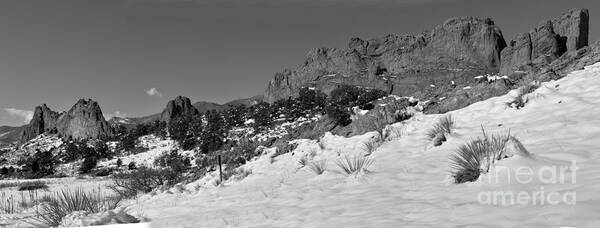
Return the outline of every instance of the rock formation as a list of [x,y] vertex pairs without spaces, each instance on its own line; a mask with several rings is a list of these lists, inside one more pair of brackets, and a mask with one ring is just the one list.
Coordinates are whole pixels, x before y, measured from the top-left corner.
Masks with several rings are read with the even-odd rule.
[[390,35],[378,38],[367,40],[356,38],[351,39],[346,49],[324,48],[318,48],[310,51],[307,55],[304,63],[294,69],[276,73],[274,78],[270,81],[265,92],[265,101],[272,102],[281,99],[296,96],[300,88],[308,86],[316,88],[327,93],[340,84],[360,85],[385,90],[397,95],[407,95],[421,90],[441,80],[448,81],[457,81],[487,72],[498,71],[500,64],[500,52],[506,45],[500,30],[491,19],[481,19],[470,17],[457,17],[448,20],[431,31],[416,35]]
[[501,65],[500,74],[507,75],[519,70],[526,71],[530,71],[534,68],[539,68],[549,64],[567,52],[575,51],[588,45],[589,13],[587,9],[573,9],[560,16],[551,20],[544,21],[527,33],[518,34],[501,53]]
[[55,133],[65,138],[82,139],[97,139],[112,136],[112,130],[102,114],[100,107],[96,101],[80,99],[69,111],[61,113],[54,112],[44,104],[35,108],[33,117],[29,124],[25,126],[20,138],[20,142],[25,142],[43,133]]
[[53,111],[44,104],[40,106],[36,106],[33,117],[28,125],[24,129],[20,141],[25,142],[29,140],[34,138],[39,135],[46,132],[50,132],[57,133],[57,122],[59,115],[58,113]]
[[169,122],[173,119],[177,117],[198,115],[199,111],[193,106],[189,98],[181,96],[177,96],[174,100],[169,101],[166,108],[162,112],[160,115],[160,121]]

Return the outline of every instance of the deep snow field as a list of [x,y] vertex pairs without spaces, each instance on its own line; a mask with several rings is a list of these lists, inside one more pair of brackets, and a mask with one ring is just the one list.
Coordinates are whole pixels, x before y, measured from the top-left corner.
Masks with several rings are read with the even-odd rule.
[[[346,154],[362,156],[362,143],[379,138],[376,132],[350,138],[345,138],[328,134],[323,139],[326,148],[321,150],[315,141],[298,140],[300,146],[293,152],[272,159],[273,150],[267,150],[263,156],[246,164],[244,168],[253,171],[249,176],[239,181],[229,180],[219,187],[215,187],[216,174],[164,193],[143,196],[127,203],[130,209],[151,219],[153,227],[422,227],[600,227],[600,93],[600,62],[575,72],[560,80],[544,83],[533,93],[528,95],[529,101],[523,109],[508,108],[506,104],[516,92],[476,103],[465,108],[450,112],[455,121],[456,130],[441,147],[434,147],[425,138],[425,133],[442,115],[417,115],[410,120],[392,126],[403,130],[402,137],[385,143],[369,156],[375,160],[368,174],[349,176],[343,175],[335,161]],[[451,178],[449,157],[460,145],[481,134],[482,126],[488,134],[509,132],[521,141],[532,155],[531,157],[515,156],[497,162],[495,168],[472,183],[454,184]],[[299,159],[311,151],[317,151],[313,161],[327,160],[327,171],[318,176],[307,167],[300,168]]]

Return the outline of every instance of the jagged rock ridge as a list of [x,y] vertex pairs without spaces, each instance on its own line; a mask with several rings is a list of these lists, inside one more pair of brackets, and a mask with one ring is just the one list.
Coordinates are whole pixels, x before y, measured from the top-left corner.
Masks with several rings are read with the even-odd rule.
[[506,45],[500,30],[490,18],[482,19],[471,17],[456,17],[448,20],[431,31],[416,35],[392,35],[366,40],[352,37],[346,49],[322,48],[311,50],[308,54],[303,64],[292,70],[287,69],[280,73],[276,73],[275,77],[269,83],[265,92],[265,101],[272,102],[281,99],[296,96],[299,89],[306,86],[314,87],[327,93],[340,84],[360,85],[385,90],[393,94],[404,95],[417,92],[433,84],[440,78],[454,80],[487,72],[498,71],[500,64],[500,52]]
[[468,17],[451,18],[431,31],[416,35],[392,35],[366,40],[352,37],[346,49],[324,48],[313,49],[307,55],[303,64],[293,69],[288,69],[275,74],[265,90],[265,101],[270,102],[296,96],[301,87],[312,87],[328,93],[341,84],[357,85],[385,90],[392,94],[423,97],[431,87],[450,84],[469,84],[474,82],[473,77],[489,73],[507,75],[519,70],[532,72],[551,63],[567,53],[579,50],[588,45],[589,14],[587,9],[574,9],[554,19],[545,21],[528,33],[518,34],[507,46],[499,27],[489,18],[483,19]]
[[508,47],[501,51],[501,58],[502,64],[500,74],[506,75],[518,70],[525,71],[530,71],[534,68],[539,68],[548,64],[557,59],[565,53],[575,51],[588,45],[589,17],[589,13],[587,9],[572,9],[559,17],[541,22],[537,27],[526,33],[517,34],[514,39],[510,41]]
[[60,113],[53,111],[44,104],[35,108],[34,114],[32,119],[28,125],[26,125],[21,136],[20,141],[25,142],[43,133],[52,133],[59,134],[62,138],[85,139],[98,139],[112,136],[112,130],[103,115],[100,107],[96,101],[80,99],[71,109],[66,112]]

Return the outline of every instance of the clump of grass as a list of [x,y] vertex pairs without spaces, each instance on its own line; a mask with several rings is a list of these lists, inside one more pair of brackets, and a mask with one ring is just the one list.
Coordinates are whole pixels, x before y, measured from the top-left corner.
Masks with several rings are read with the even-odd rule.
[[511,137],[509,132],[506,134],[497,134],[487,135],[482,127],[483,136],[475,139],[471,140],[458,148],[455,154],[451,155],[450,160],[451,161],[452,175],[457,183],[471,182],[477,180],[481,173],[487,173],[495,162],[495,161],[504,158],[507,144]]
[[47,186],[46,182],[37,180],[38,181],[28,181],[19,183],[17,191],[29,191],[41,189],[48,189],[48,184]]
[[426,134],[426,138],[434,143],[435,146],[439,146],[444,141],[446,141],[446,136],[451,134],[453,129],[455,128],[455,124],[454,120],[451,115],[446,115],[438,120],[433,126],[432,128],[428,130]]
[[361,149],[366,153],[364,154],[369,155],[371,154],[375,151],[381,146],[381,143],[377,140],[368,140],[368,141],[363,143]]
[[326,145],[323,139],[324,138],[320,138],[317,142],[318,145],[321,150],[325,150],[326,149]]
[[389,126],[391,127],[386,128],[385,136],[385,140],[388,141],[390,141],[401,138],[404,133],[403,129],[400,127],[393,127]]
[[252,174],[252,170],[247,168],[237,168],[239,169],[234,169],[234,170],[231,176],[232,176],[233,180],[238,181],[242,180],[243,179]]
[[326,170],[327,166],[327,164],[326,160],[321,160],[317,161],[314,161],[312,162],[308,165],[311,170],[316,174],[319,175],[323,174]]
[[355,176],[359,174],[367,174],[371,172],[367,169],[373,164],[374,160],[369,157],[361,156],[356,156],[352,157],[348,156],[344,156],[336,161],[336,163],[342,170],[345,174],[349,176],[353,175]]
[[48,198],[46,204],[41,204],[33,220],[32,224],[45,227],[54,227],[58,226],[63,218],[69,214],[76,211],[86,211],[92,213],[96,213],[114,209],[119,205],[121,198],[106,195],[100,192],[96,193],[90,193],[86,192],[81,189],[75,190],[63,190]]
[[512,107],[518,109],[523,108],[528,101],[527,94],[529,94],[533,92],[538,88],[539,88],[539,83],[531,83],[533,84],[528,84],[524,86],[519,87],[517,90],[517,94],[513,99],[512,101],[506,103],[507,106]]
[[301,168],[306,166],[308,163],[309,162],[308,159],[307,155],[303,155],[299,160],[298,162]]

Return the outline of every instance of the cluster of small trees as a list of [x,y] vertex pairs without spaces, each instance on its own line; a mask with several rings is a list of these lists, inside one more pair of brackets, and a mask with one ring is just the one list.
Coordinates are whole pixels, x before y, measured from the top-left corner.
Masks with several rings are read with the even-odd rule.
[[358,106],[359,109],[368,110],[375,108],[372,102],[387,95],[387,93],[381,90],[373,89],[369,89],[361,87],[345,85],[342,85],[332,91],[327,102],[326,113],[340,125],[344,126],[351,123],[350,117],[352,112],[352,107]]

